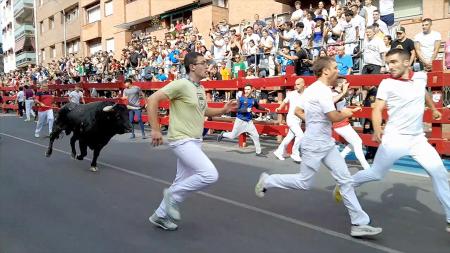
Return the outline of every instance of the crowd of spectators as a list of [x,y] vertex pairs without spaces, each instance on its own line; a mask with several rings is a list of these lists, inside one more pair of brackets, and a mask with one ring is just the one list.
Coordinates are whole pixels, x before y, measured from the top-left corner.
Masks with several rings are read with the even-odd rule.
[[373,74],[387,72],[383,54],[391,47],[400,47],[412,53],[411,62],[412,67],[427,70],[431,68],[431,60],[436,59],[441,38],[439,33],[431,30],[432,21],[426,18],[422,24],[423,30],[412,40],[407,37],[405,28],[396,26],[394,19],[393,0],[380,0],[379,8],[373,5],[371,0],[351,0],[342,5],[333,0],[318,2],[317,6],[303,7],[301,1],[295,1],[295,11],[288,15],[273,15],[262,20],[256,13],[253,21],[247,21],[236,27],[231,26],[226,19],[214,24],[206,36],[202,35],[190,19],[177,21],[168,28],[164,38],[159,38],[146,32],[133,35],[127,47],[122,49],[120,58],[116,59],[112,52],[100,51],[88,57],[78,58],[73,55],[52,61],[46,66],[30,66],[26,69],[0,75],[0,86],[19,86],[37,84],[48,81],[60,84],[69,84],[78,83],[82,79],[91,82],[108,83],[117,82],[119,75],[137,81],[162,81],[178,79],[184,77],[186,72],[183,65],[183,58],[190,51],[200,52],[208,60],[209,68],[207,80],[225,80],[236,78],[241,69],[247,78],[265,77],[285,75],[287,66],[292,65],[297,75],[312,75],[310,68],[316,57],[326,55],[336,57],[340,74],[345,75],[354,73]]

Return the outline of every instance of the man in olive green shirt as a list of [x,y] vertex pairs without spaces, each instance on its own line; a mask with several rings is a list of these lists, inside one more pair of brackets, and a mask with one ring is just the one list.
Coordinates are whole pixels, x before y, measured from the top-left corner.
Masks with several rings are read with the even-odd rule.
[[184,61],[185,68],[188,75],[188,79],[175,80],[156,92],[148,98],[147,109],[150,123],[152,129],[151,133],[152,143],[155,146],[161,145],[163,141],[158,119],[158,107],[160,102],[166,100],[170,100],[169,127],[168,137],[170,146],[177,157],[177,172],[176,177],[172,185],[168,188],[164,190],[164,196],[160,205],[153,215],[149,219],[150,222],[166,230],[175,230],[178,226],[173,222],[180,219],[180,215],[178,204],[183,201],[187,194],[201,189],[217,181],[218,177],[218,172],[214,165],[201,149],[202,137],[202,133],[204,126],[204,118],[224,114],[229,112],[237,105],[235,101],[227,102],[223,108],[208,108],[204,88],[198,83],[206,76],[207,68],[206,61],[202,55],[195,52],[191,52],[186,55]]

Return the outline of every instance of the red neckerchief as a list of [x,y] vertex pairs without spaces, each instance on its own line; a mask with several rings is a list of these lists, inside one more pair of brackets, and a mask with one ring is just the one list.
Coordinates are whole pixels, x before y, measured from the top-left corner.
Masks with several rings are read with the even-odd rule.
[[396,78],[391,75],[391,78],[395,80],[406,81],[411,81],[414,74],[413,70],[412,72],[411,70],[409,73],[408,79],[405,79],[401,77],[397,78]]

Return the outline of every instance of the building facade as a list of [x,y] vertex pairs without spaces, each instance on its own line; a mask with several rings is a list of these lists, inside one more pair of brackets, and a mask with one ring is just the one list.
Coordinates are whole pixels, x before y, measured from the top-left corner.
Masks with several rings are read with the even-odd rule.
[[[226,19],[230,25],[241,29],[258,14],[262,19],[268,19],[274,14],[283,17],[289,17],[292,11],[295,0],[166,0],[37,0],[37,44],[39,59],[44,64],[70,54],[76,55],[81,57],[91,55],[99,50],[113,52],[116,58],[120,57],[121,51],[131,39],[133,34],[148,32],[153,36],[163,38],[167,32],[167,27],[178,20],[186,21],[189,17],[210,46],[208,34],[212,24]],[[444,41],[448,39],[450,23],[450,8],[447,0],[435,0],[431,1],[419,0],[395,0],[396,20],[407,28],[407,33],[411,38],[421,30],[420,22],[422,17],[429,17],[434,20],[433,29],[441,33]],[[317,5],[317,1],[305,0],[301,2],[304,9]],[[378,5],[377,0],[373,4]]]
[[36,25],[38,58],[38,63],[47,63],[72,54],[79,57],[83,56],[83,51],[80,45],[81,28],[83,24],[82,25],[80,14],[79,0],[37,0],[36,17]]
[[17,68],[23,68],[36,63],[35,37],[34,16],[34,0],[13,0],[13,8],[15,24],[14,27],[15,55],[15,62]]
[[14,16],[12,0],[0,0],[0,17],[2,26],[0,27],[2,32],[1,33],[2,37],[3,49],[3,58],[4,72],[7,73],[15,69],[16,69],[15,54],[14,26],[15,22],[14,20]]

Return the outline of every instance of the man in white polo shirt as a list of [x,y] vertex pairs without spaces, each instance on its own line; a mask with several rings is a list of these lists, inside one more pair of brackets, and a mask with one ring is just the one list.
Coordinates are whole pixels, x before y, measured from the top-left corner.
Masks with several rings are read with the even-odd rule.
[[333,99],[332,91],[330,87],[336,85],[336,80],[338,76],[337,62],[331,57],[320,57],[315,62],[313,66],[314,74],[318,77],[317,81],[307,88],[305,90],[298,108],[295,114],[305,120],[306,124],[306,130],[301,143],[302,162],[299,173],[283,175],[277,174],[269,175],[266,173],[262,173],[255,187],[255,192],[258,197],[264,197],[266,190],[270,188],[309,190],[312,186],[315,175],[320,168],[322,163],[328,168],[335,179],[342,189],[341,192],[351,220],[351,236],[362,236],[375,235],[381,233],[383,229],[373,227],[369,225],[370,219],[360,205],[354,191],[352,178],[349,172],[346,164],[335,145],[335,141],[332,137],[332,122],[338,122],[343,120],[352,116],[354,111],[361,109],[359,108],[352,109],[344,108],[340,111],[336,110]]
[[[392,49],[386,55],[387,61],[392,77],[385,79],[380,83],[375,104],[372,113],[372,122],[374,130],[374,140],[381,143],[376,154],[373,165],[367,170],[360,171],[353,176],[355,187],[367,182],[381,180],[393,165],[395,161],[404,156],[409,155],[423,167],[431,177],[436,196],[444,207],[448,224],[446,230],[450,233],[450,191],[448,181],[448,174],[438,153],[428,142],[423,130],[423,116],[426,104],[432,111],[433,119],[441,119],[441,113],[437,111],[430,95],[426,92],[427,74],[423,72],[412,73],[409,69],[410,53],[401,49]],[[381,127],[382,121],[382,112],[385,107],[388,111],[388,120],[383,132]]]
[[422,70],[430,71],[432,66],[432,61],[436,59],[439,49],[441,41],[441,34],[438,32],[430,30],[432,25],[432,20],[428,18],[422,20],[422,26],[423,32],[417,34],[414,39],[416,52],[417,56],[419,60],[420,68]]
[[276,110],[277,111],[281,110],[289,102],[289,110],[286,119],[287,124],[289,128],[288,133],[282,142],[274,153],[277,158],[281,160],[285,160],[284,155],[287,147],[291,141],[295,138],[293,147],[292,148],[292,153],[291,158],[296,162],[301,162],[299,151],[300,145],[300,141],[303,136],[303,132],[301,128],[301,119],[295,115],[295,110],[299,104],[301,100],[301,96],[303,92],[305,83],[303,78],[298,78],[295,82],[295,89],[287,94],[286,97],[280,105]]

